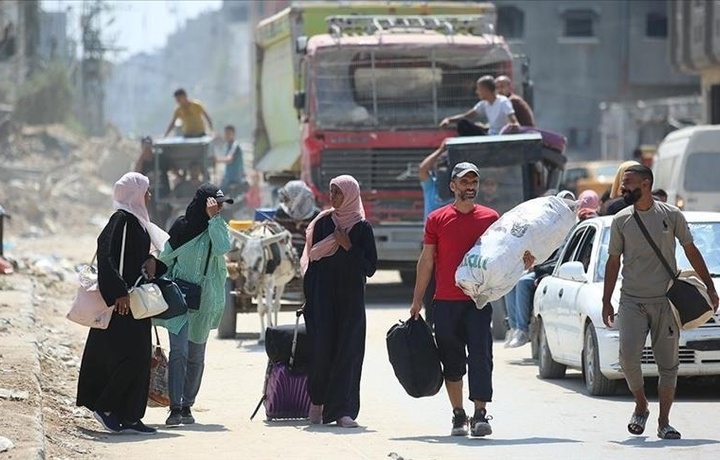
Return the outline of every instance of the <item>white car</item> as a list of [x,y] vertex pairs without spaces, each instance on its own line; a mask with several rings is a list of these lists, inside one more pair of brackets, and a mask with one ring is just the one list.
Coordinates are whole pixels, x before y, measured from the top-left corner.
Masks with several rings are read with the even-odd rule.
[[[544,277],[538,285],[534,298],[534,334],[540,377],[548,379],[564,377],[567,367],[582,369],[588,393],[592,395],[609,395],[614,393],[617,381],[623,377],[618,355],[618,329],[605,327],[601,318],[604,272],[607,259],[612,216],[587,219],[574,228],[561,252],[560,259],[551,276]],[[679,376],[720,375],[720,317],[714,316],[704,325],[698,328],[681,332]],[[714,280],[715,287],[720,291],[720,213],[698,212],[685,212],[697,246],[703,255]],[[648,335],[642,358],[642,368],[644,376],[657,377],[658,373]],[[682,248],[677,244],[677,259],[679,268],[691,268]],[[613,306],[618,309],[620,279],[612,300]]]

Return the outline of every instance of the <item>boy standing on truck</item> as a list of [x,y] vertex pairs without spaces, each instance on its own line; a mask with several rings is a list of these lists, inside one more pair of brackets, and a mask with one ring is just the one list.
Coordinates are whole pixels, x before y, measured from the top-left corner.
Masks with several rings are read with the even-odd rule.
[[[457,133],[462,136],[497,135],[507,125],[514,127],[520,127],[511,102],[507,97],[497,94],[495,80],[492,76],[487,75],[478,79],[476,83],[476,94],[480,100],[473,108],[464,113],[445,118],[440,123],[441,128],[457,121]],[[470,120],[478,115],[484,115],[488,122],[487,126],[478,125]]]
[[[177,119],[181,119],[182,124],[183,137],[202,137],[206,135],[206,132],[212,131],[213,128],[211,119],[200,102],[196,100],[189,99],[185,90],[181,88],[174,92],[175,99],[178,104],[174,112],[173,117],[165,133],[165,138],[171,132]],[[205,124],[203,118],[207,121],[208,131],[205,130]]]

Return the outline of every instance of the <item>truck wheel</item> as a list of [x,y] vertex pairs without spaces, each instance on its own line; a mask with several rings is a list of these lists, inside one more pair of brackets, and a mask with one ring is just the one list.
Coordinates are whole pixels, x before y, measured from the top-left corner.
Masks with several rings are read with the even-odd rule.
[[610,396],[615,394],[617,381],[606,378],[602,373],[600,368],[597,336],[593,325],[589,324],[586,328],[582,360],[583,362],[583,375],[588,393],[593,396]]
[[408,270],[410,271],[400,271],[400,275],[403,286],[408,287],[413,287],[415,286],[416,276],[416,272],[412,270]]
[[218,329],[217,337],[221,339],[232,339],[236,337],[237,317],[237,313],[235,305],[235,297],[230,294],[233,284],[232,280],[228,278],[226,282],[226,288],[225,292],[226,298],[225,307]]
[[494,340],[504,340],[508,329],[506,318],[506,309],[504,297],[491,303],[493,308],[492,319],[492,335]]

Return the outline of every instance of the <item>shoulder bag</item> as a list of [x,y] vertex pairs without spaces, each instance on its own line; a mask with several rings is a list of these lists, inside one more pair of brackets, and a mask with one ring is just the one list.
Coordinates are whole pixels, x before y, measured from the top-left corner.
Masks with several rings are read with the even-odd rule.
[[[201,301],[202,287],[200,284],[192,283],[176,277],[175,282],[184,296],[188,309],[193,310],[199,310]],[[206,276],[211,256],[212,244],[212,240],[209,243],[208,251],[203,274],[203,278]]]
[[78,272],[79,284],[70,310],[66,316],[67,319],[83,326],[99,329],[107,329],[115,307],[108,307],[99,290],[97,280],[97,270],[95,266],[97,251],[88,265],[83,264],[78,267]]
[[[168,306],[163,297],[160,288],[154,284],[140,284],[144,277],[141,275],[136,281],[135,285],[128,292],[131,313],[135,319],[143,319],[155,316],[167,310]],[[120,270],[121,276],[124,275],[124,261],[126,241],[127,225],[126,225],[123,236],[120,264]]]
[[704,324],[713,316],[714,312],[707,292],[707,288],[694,270],[685,270],[675,273],[650,235],[637,212],[632,213],[641,231],[671,277],[666,293],[674,316],[679,327],[684,330],[692,329]]

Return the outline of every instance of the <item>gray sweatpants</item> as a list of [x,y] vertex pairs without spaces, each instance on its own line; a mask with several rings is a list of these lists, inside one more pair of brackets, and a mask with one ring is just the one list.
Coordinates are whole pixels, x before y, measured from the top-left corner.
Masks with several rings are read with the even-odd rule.
[[650,332],[653,352],[659,373],[659,387],[675,387],[677,382],[677,375],[679,363],[679,329],[666,299],[649,302],[641,302],[634,299],[621,298],[617,323],[619,331],[619,355],[620,363],[630,390],[634,392],[643,388],[643,377],[641,369],[641,359],[648,332]]

